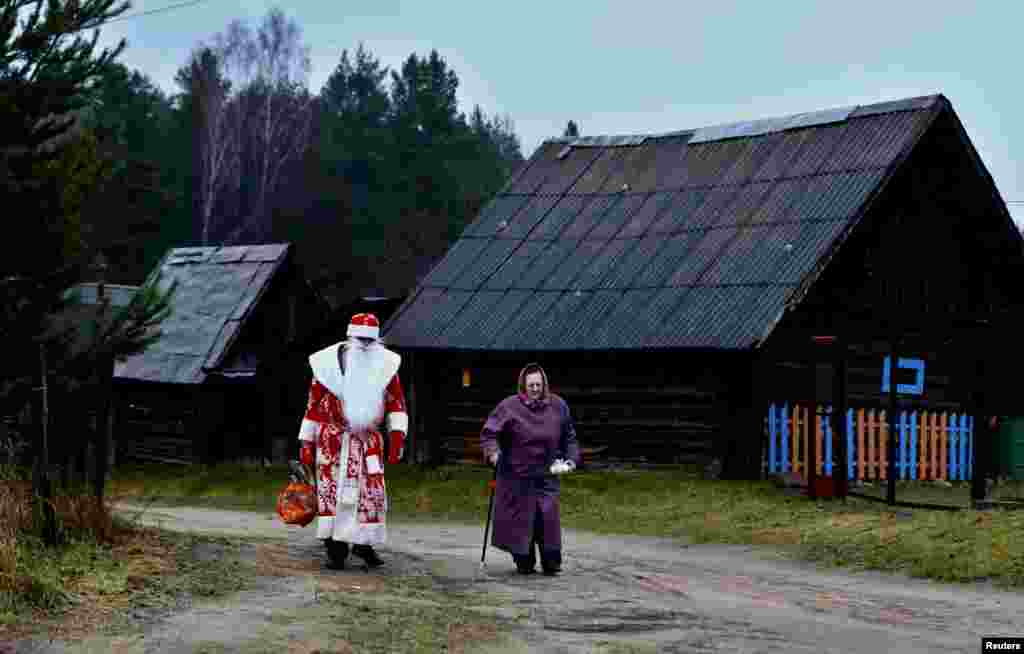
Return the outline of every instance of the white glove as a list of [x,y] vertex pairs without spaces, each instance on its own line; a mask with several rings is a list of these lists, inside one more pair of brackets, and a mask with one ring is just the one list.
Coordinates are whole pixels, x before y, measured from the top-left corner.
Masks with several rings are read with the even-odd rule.
[[498,461],[500,457],[500,451],[496,451],[491,455],[490,459],[490,463],[492,466],[496,466]]
[[575,464],[570,460],[556,459],[550,468],[550,472],[553,474],[558,475],[570,472],[575,469]]

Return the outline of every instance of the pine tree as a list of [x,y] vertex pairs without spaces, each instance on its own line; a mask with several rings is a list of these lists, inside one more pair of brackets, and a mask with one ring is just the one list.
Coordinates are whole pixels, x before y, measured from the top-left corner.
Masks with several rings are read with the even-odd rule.
[[[4,362],[5,381],[0,400],[25,397],[24,389],[31,389],[40,430],[36,444],[34,484],[44,519],[42,525],[47,542],[56,543],[58,535],[49,496],[49,476],[48,423],[50,410],[45,389],[69,368],[68,337],[80,328],[65,318],[71,304],[64,291],[80,280],[89,258],[81,222],[81,208],[101,181],[96,143],[77,123],[78,114],[87,107],[96,80],[125,47],[123,39],[116,47],[95,54],[99,26],[128,9],[127,2],[114,8],[115,0],[0,0],[0,193],[18,225],[0,247],[0,357]],[[158,309],[151,295],[141,312]],[[91,40],[78,35],[85,30],[94,30]],[[158,291],[156,298],[166,300]]]

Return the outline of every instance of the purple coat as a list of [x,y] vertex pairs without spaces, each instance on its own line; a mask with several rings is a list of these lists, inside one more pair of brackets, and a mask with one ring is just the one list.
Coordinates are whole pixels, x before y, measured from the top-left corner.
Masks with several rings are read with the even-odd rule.
[[506,397],[489,415],[481,433],[481,445],[486,459],[496,450],[500,452],[498,464],[492,545],[515,555],[529,555],[535,512],[539,510],[542,516],[543,550],[561,550],[559,505],[560,483],[558,477],[549,472],[550,465],[558,458],[572,460],[578,467],[580,459],[573,422],[566,402],[559,396],[549,393],[545,376],[544,398],[536,402],[530,402],[523,393]]

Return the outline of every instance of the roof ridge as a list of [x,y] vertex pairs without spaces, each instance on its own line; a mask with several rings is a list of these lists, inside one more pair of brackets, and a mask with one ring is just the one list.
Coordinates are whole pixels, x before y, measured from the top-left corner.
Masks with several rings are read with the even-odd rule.
[[780,115],[748,120],[744,120],[660,133],[638,134],[613,134],[572,137],[556,137],[545,139],[541,144],[565,145],[579,147],[616,147],[638,145],[649,139],[655,139],[692,136],[702,131],[750,125],[759,123],[785,125],[796,120],[799,123],[771,131],[781,131],[817,124],[806,120],[847,110],[847,117],[858,117],[880,113],[923,110],[929,108],[935,102],[944,97],[940,92],[931,95],[913,96],[861,105],[847,105],[785,115]]

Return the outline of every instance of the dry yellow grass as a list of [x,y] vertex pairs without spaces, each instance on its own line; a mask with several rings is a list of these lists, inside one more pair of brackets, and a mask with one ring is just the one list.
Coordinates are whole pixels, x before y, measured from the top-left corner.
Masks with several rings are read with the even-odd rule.
[[322,566],[319,562],[308,557],[297,558],[289,552],[287,546],[278,544],[262,544],[256,547],[255,566],[259,573],[264,576],[286,577],[317,574]]
[[755,529],[752,533],[752,540],[753,544],[769,545],[798,545],[801,541],[801,534],[799,528],[793,527],[791,528],[775,528]]
[[313,639],[304,641],[293,641],[289,643],[287,653],[290,654],[355,654],[352,646],[347,642],[340,639],[336,639],[329,641],[325,639]]
[[449,627],[448,638],[448,651],[452,654],[464,654],[467,643],[482,642],[492,642],[497,640],[498,636],[497,627],[491,624],[454,624]]
[[832,528],[848,529],[866,528],[868,515],[860,513],[840,513],[831,515],[829,521]]

